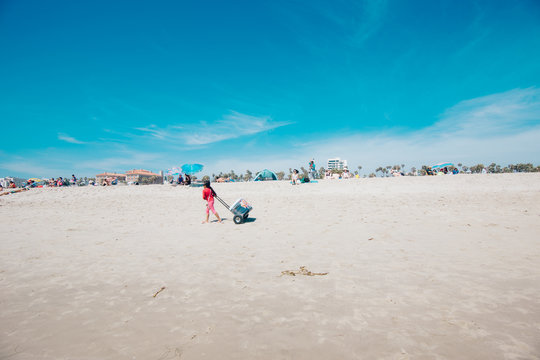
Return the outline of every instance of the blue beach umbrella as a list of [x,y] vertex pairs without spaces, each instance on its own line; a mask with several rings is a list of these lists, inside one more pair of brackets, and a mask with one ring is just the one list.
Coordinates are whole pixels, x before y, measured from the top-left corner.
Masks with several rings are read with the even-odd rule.
[[202,170],[204,166],[201,164],[185,164],[181,166],[181,169],[183,173],[191,175],[198,172],[202,171]]
[[434,169],[442,168],[447,167],[454,166],[454,164],[449,162],[444,162],[446,163],[440,163],[433,166],[431,167]]

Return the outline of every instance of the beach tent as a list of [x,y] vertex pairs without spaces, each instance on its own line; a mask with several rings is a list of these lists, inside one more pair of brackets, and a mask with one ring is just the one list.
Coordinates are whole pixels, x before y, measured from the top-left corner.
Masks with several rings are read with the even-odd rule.
[[267,169],[265,169],[259,172],[258,172],[254,179],[254,181],[277,180],[278,179],[276,174],[273,172]]

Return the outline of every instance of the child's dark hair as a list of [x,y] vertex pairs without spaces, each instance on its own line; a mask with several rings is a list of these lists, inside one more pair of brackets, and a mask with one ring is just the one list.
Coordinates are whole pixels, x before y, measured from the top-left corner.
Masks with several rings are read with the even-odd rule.
[[204,185],[205,187],[210,189],[212,193],[213,196],[217,196],[216,192],[214,190],[210,185],[210,180],[209,182],[208,180],[204,182]]

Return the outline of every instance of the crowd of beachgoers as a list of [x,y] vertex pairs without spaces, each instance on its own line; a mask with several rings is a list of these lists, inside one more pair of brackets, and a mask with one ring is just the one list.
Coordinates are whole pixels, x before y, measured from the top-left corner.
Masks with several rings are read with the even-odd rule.
[[73,173],[70,179],[61,177],[56,178],[44,179],[32,178],[25,180],[19,181],[18,180],[19,184],[16,183],[14,178],[2,178],[0,182],[0,192],[4,190],[4,187],[10,191],[0,193],[0,195],[5,195],[10,193],[22,191],[27,190],[31,188],[38,187],[58,187],[73,186],[77,184],[77,179]]
[[[301,166],[301,170],[290,168],[287,175],[284,171],[274,172],[267,170],[262,170],[272,175],[261,180],[287,180],[293,185],[302,183],[315,182],[322,179],[334,180],[368,178],[376,177],[380,172],[380,177],[423,176],[455,175],[460,174],[476,174],[530,172],[540,172],[540,166],[535,166],[530,163],[523,163],[513,164],[503,167],[494,163],[487,166],[480,164],[468,167],[461,164],[444,163],[432,166],[423,165],[419,170],[413,167],[407,172],[404,165],[399,165],[380,167],[369,174],[360,175],[361,165],[354,171],[348,168],[336,169],[316,169],[313,158],[309,163],[307,169]],[[123,181],[114,177],[109,177],[99,180],[92,178],[78,178],[72,173],[71,178],[61,177],[45,179],[33,178],[28,179],[0,178],[0,192],[4,195],[18,191],[36,187],[93,186],[107,186],[123,184]],[[168,184],[186,186],[201,186],[204,181],[219,182],[239,182],[257,180],[258,172],[254,179],[253,174],[249,169],[245,174],[237,174],[232,170],[228,173],[222,173],[202,176],[199,180],[196,175],[180,173],[174,176],[165,176],[162,184]],[[150,182],[129,182],[130,185],[146,184]]]

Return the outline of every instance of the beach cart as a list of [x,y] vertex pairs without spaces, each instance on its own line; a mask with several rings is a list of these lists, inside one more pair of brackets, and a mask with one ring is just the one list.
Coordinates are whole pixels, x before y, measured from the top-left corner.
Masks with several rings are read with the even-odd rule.
[[241,198],[237,200],[234,204],[230,206],[222,199],[218,195],[214,196],[227,208],[234,214],[233,220],[235,224],[241,224],[247,219],[252,208],[247,201]]

